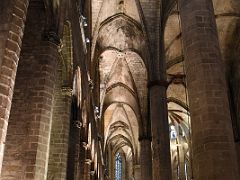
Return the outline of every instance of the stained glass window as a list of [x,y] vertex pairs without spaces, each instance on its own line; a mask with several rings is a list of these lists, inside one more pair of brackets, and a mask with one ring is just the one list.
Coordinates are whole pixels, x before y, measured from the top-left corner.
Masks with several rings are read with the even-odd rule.
[[122,158],[120,154],[121,153],[117,153],[115,157],[115,180],[122,180]]

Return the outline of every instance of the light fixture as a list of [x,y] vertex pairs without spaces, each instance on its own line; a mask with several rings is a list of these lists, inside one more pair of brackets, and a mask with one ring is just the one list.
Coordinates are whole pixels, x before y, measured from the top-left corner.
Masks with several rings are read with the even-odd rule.
[[86,21],[84,21],[83,24],[84,27],[87,27],[88,25]]
[[81,19],[85,21],[86,20],[88,19],[82,15],[81,14]]
[[95,106],[94,110],[97,115],[99,112],[99,107],[97,106]]
[[90,43],[90,42],[89,38],[86,38],[85,41],[86,43]]

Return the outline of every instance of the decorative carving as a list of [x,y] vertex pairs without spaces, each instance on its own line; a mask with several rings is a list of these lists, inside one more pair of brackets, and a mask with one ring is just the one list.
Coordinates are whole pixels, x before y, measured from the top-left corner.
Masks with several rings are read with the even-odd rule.
[[74,127],[78,128],[79,130],[82,126],[82,123],[79,121],[74,121]]
[[73,93],[73,89],[69,87],[64,87],[64,85],[61,89],[62,95],[64,95],[70,97],[71,97]]
[[93,79],[89,79],[88,84],[91,90],[95,89],[94,88],[94,84],[92,80]]

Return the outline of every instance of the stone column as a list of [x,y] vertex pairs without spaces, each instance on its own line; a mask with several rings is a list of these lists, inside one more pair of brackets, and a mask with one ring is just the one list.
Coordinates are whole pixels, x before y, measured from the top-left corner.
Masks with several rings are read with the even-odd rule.
[[23,0],[19,1],[13,0],[1,0],[0,7],[1,11],[0,12],[0,83],[0,128],[0,173],[1,175],[2,162],[8,123],[11,105],[12,105],[12,101],[13,91],[15,83],[15,79],[16,75],[20,52],[21,50],[23,33],[25,25],[26,16],[29,2],[29,0]]
[[84,171],[84,180],[91,180],[91,175],[90,177],[91,173],[91,162],[93,162],[89,159],[87,159],[85,160]]
[[179,145],[178,147],[178,151],[179,155],[178,159],[179,163],[178,161],[179,165],[179,175],[180,179],[184,179],[182,180],[186,179],[185,172],[185,153],[184,149],[182,145]]
[[52,122],[53,103],[54,95],[54,90],[56,75],[56,67],[58,59],[58,50],[57,45],[49,41],[39,41],[39,44],[33,47],[26,46],[24,45],[18,70],[18,75],[16,81],[14,96],[12,103],[12,107],[9,122],[6,144],[5,154],[3,160],[2,176],[1,177],[2,180],[6,179],[7,180],[9,176],[16,179],[29,179],[27,180],[39,179],[46,180],[49,152],[50,134]]
[[167,108],[166,87],[167,83],[164,81],[159,81],[154,81],[149,83],[150,105],[150,112],[152,131],[152,155],[153,159],[152,164],[154,165],[152,169],[153,169],[153,180],[171,180],[171,164],[170,147],[169,132],[169,128],[167,112]]
[[65,179],[72,179],[76,180],[78,179],[82,179],[84,178],[79,178],[80,176],[83,177],[83,166],[79,163],[81,163],[80,158],[82,158],[83,155],[85,159],[85,149],[80,141],[82,128],[82,125],[78,118],[79,116],[79,109],[76,105],[76,100],[73,96],[72,101],[72,112],[71,116],[70,127],[68,143],[68,152],[67,171],[67,178]]
[[108,175],[109,179],[115,178],[114,177],[114,158],[111,146],[109,145],[107,146],[108,150]]
[[223,69],[223,64],[220,51],[212,1],[210,0],[180,0],[180,13],[182,28],[183,44],[187,82],[187,86],[189,94],[189,103],[191,116],[192,130],[193,175],[195,180],[211,179],[226,180],[232,180],[239,179],[239,173],[237,169],[236,153],[234,148],[233,133],[229,109],[226,86],[225,73]]
[[55,89],[54,102],[53,111],[52,124],[50,142],[49,162],[48,165],[48,178],[49,180],[53,179],[64,180],[66,179],[67,167],[68,146],[69,136],[69,132],[70,118],[71,112],[70,110],[71,104],[72,88],[68,87],[61,88],[61,73],[59,73],[57,79],[57,84]]
[[140,156],[141,174],[141,178],[145,180],[152,180],[152,158],[151,141],[151,137],[141,137],[139,138],[140,146]]
[[95,171],[91,171],[90,174],[90,180],[95,180],[96,179],[95,175],[96,177],[95,173],[96,175]]
[[142,180],[143,178],[142,179],[141,174],[140,165],[134,165],[134,180]]
[[[76,159],[76,163],[79,168],[74,168],[78,170],[79,171],[74,173],[76,174],[76,173],[80,174],[78,175],[79,179],[84,179],[85,173],[84,174],[85,170],[85,161],[87,153],[86,151],[87,147],[87,143],[85,142],[80,141],[78,154],[78,158]],[[82,137],[81,138],[82,140]]]

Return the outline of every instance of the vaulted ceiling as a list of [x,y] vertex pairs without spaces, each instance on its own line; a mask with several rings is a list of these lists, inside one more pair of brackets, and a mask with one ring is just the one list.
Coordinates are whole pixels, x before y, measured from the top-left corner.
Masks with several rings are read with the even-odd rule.
[[[147,34],[151,34],[152,29],[145,25],[153,22],[149,14],[145,14],[148,4],[140,0],[92,0],[92,10],[93,42],[93,47],[97,47],[99,53],[95,55],[95,48],[92,57],[99,63],[100,85],[100,94],[103,126],[105,141],[105,146],[111,145],[117,150],[121,148],[135,155],[139,154],[138,136],[147,131],[148,124],[147,99],[147,86],[148,76],[151,69],[148,63],[149,59],[147,51],[149,48],[147,43],[148,39]],[[164,31],[165,60],[166,62],[167,78],[169,85],[167,90],[169,117],[169,123],[178,126],[183,130],[188,140],[190,126],[190,122],[188,109],[187,88],[184,71],[184,58],[182,48],[181,30],[178,6],[174,1],[164,1],[164,11],[166,19]],[[237,0],[213,0],[221,50],[225,61],[229,61],[228,57],[231,53],[233,48],[239,40],[239,31],[240,9],[240,2]]]
[[144,34],[138,7],[135,0],[130,0],[126,1],[120,0],[106,0],[102,1],[93,1],[93,15],[95,11],[99,11],[97,16],[93,17],[94,28],[93,47],[97,47],[93,53],[93,62],[95,61],[99,68],[100,91],[101,119],[103,128],[104,140],[104,150],[107,151],[111,146],[113,155],[119,152],[124,152],[125,156],[131,159],[135,162],[139,162],[139,144],[138,142],[139,134],[146,132],[147,108],[147,81],[148,77],[146,65],[146,40]]

